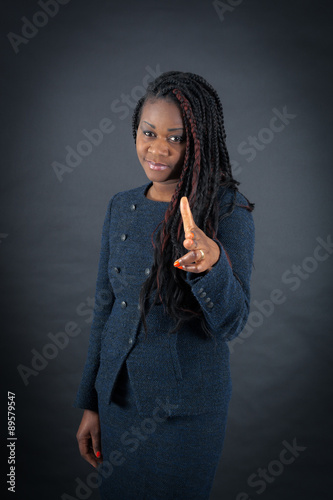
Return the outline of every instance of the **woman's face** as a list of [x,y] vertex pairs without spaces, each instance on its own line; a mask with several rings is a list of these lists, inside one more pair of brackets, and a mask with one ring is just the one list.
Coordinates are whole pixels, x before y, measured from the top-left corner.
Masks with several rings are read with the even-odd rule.
[[172,183],[179,179],[182,170],[186,146],[185,129],[181,113],[176,103],[165,99],[148,100],[144,105],[141,113],[141,117],[137,132],[136,145],[137,154],[140,162],[148,178],[153,182]]

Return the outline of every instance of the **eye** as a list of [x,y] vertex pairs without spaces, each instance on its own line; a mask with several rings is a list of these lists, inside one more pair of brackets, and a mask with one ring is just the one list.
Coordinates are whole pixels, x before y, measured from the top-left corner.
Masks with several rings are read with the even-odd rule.
[[182,136],[171,136],[170,138],[171,142],[177,143],[181,143],[186,139]]
[[144,133],[143,134],[148,137],[153,137],[154,135],[155,134],[151,131],[147,130],[142,132]]

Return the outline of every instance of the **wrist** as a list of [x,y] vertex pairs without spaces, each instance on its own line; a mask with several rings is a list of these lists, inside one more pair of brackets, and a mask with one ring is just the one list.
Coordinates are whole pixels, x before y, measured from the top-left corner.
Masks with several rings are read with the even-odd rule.
[[215,267],[215,266],[219,260],[220,259],[220,255],[221,253],[219,245],[215,242],[216,247],[217,251],[217,256],[215,261],[207,270],[207,271],[211,271],[212,268]]

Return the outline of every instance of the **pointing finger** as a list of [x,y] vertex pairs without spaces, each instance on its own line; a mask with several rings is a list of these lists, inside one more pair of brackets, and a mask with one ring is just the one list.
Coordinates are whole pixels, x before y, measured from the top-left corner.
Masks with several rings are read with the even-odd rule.
[[190,231],[196,226],[193,217],[188,201],[187,197],[182,197],[180,201],[180,209],[182,217],[183,222],[184,232],[186,233]]

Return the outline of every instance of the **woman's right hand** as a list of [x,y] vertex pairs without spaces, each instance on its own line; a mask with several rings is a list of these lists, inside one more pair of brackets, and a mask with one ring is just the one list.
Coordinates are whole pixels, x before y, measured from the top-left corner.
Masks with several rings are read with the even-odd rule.
[[96,468],[102,462],[101,447],[101,436],[99,415],[97,412],[85,409],[84,411],[82,419],[76,435],[81,456],[93,466]]

